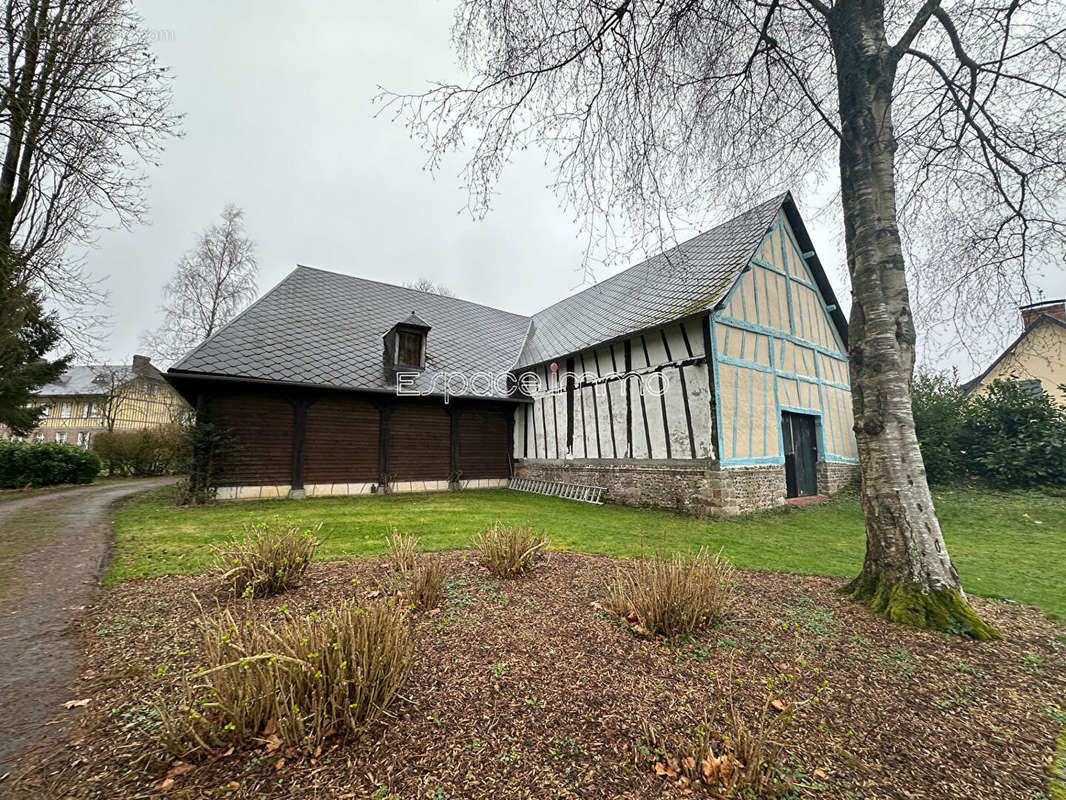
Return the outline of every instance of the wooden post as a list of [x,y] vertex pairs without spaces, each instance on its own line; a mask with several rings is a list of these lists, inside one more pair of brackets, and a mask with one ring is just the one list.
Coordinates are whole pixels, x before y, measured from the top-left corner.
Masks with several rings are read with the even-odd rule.
[[308,409],[315,402],[315,398],[295,396],[286,398],[293,408],[294,413],[293,424],[292,451],[290,490],[290,496],[303,497],[304,487],[303,475],[306,445],[306,426]]
[[626,448],[625,457],[629,458],[633,458],[633,446],[632,393],[631,381],[629,376],[632,371],[632,350],[631,339],[624,340],[624,355],[626,402]]
[[457,401],[453,401],[447,406],[450,418],[450,474],[449,481],[451,490],[459,489],[460,472],[459,463],[459,429],[461,410]]
[[714,354],[712,348],[711,326],[714,322],[712,317],[709,313],[703,319],[702,329],[705,355],[707,367],[710,404],[711,436],[715,459],[720,461],[721,457],[719,450],[719,437],[717,417],[717,389],[714,372]]
[[510,406],[504,406],[503,412],[506,416],[508,441],[507,448],[508,457],[509,475],[513,478],[515,473],[514,466],[514,439],[515,413],[518,407]]
[[572,455],[573,451],[574,427],[574,397],[575,379],[574,374],[575,362],[572,357],[567,359],[566,366],[567,373],[566,378],[566,413],[567,417],[566,438],[567,455]]

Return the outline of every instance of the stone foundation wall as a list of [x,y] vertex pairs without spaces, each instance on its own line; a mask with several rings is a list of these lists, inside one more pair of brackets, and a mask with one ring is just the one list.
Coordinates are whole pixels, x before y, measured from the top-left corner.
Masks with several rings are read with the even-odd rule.
[[819,461],[817,465],[817,480],[819,493],[825,495],[831,495],[844,488],[858,485],[860,475],[858,464]]
[[[774,464],[719,468],[717,462],[671,462],[584,460],[566,461],[521,459],[515,462],[515,477],[604,487],[604,501],[625,505],[661,508],[701,516],[744,514],[776,507],[785,504],[786,486],[784,464]],[[857,465],[833,462],[819,462],[817,466],[818,488],[820,494],[831,494],[856,482],[858,474]]]
[[606,489],[604,500],[615,504],[661,508],[703,516],[727,513],[723,507],[724,497],[721,475],[716,462],[708,461],[685,462],[667,461],[551,460],[519,459],[515,463],[515,477],[602,487]]
[[773,508],[784,504],[786,492],[785,470],[783,464],[770,464],[739,467],[728,467],[721,470],[724,481],[725,510],[726,514],[741,514]]

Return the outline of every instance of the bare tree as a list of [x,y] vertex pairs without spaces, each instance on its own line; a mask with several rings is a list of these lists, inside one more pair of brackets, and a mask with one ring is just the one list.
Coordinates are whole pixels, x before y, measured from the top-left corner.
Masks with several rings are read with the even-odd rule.
[[418,279],[410,282],[404,282],[403,285],[406,288],[429,293],[437,294],[442,296],[451,297],[455,296],[454,292],[444,284],[437,284],[428,278],[424,277]]
[[945,297],[971,299],[979,287],[1025,287],[1032,256],[1052,249],[1065,235],[1056,209],[1066,177],[1062,44],[1066,14],[1062,5],[1035,0],[908,0],[887,4],[879,0],[462,0],[452,34],[462,65],[473,76],[468,85],[440,84],[419,95],[384,95],[431,152],[431,166],[446,152],[475,143],[465,176],[475,211],[485,211],[495,182],[513,151],[538,142],[557,165],[557,187],[596,231],[661,231],[678,220],[748,204],[776,189],[808,187],[838,171],[852,303],[849,343],[855,424],[862,473],[868,549],[863,570],[848,590],[879,613],[906,624],[961,630],[979,638],[996,635],[969,607],[941,534],[914,431],[910,398],[916,339],[904,260]]
[[128,0],[80,0],[74,3],[45,0],[8,0],[0,32],[0,48],[4,55],[0,75],[0,277],[6,284],[21,283],[70,305],[83,304],[87,296],[98,297],[95,285],[82,274],[79,261],[69,259],[66,251],[72,243],[90,243],[101,212],[110,212],[123,224],[135,223],[143,217],[143,167],[156,161],[163,139],[178,132],[179,117],[169,113],[169,76],[151,54],[149,35]]
[[[101,297],[97,285],[82,274],[80,261],[68,256],[69,245],[89,243],[100,213],[111,212],[125,225],[139,220],[143,212],[143,167],[155,160],[164,138],[177,132],[179,118],[169,113],[169,78],[151,55],[149,36],[127,0],[79,0],[75,3],[46,0],[8,0],[0,27],[0,206],[0,392],[0,419],[15,425],[33,424],[20,410],[33,390],[64,370],[66,359],[49,362],[43,358],[54,346],[90,343],[100,316],[87,309]],[[51,301],[60,308],[53,315],[43,312]]]
[[254,242],[246,235],[242,210],[230,203],[223,210],[220,222],[210,226],[202,233],[196,246],[181,258],[176,272],[163,291],[163,323],[156,331],[143,335],[144,346],[165,362],[172,362],[210,336],[242,310],[258,293],[257,279],[258,273]]

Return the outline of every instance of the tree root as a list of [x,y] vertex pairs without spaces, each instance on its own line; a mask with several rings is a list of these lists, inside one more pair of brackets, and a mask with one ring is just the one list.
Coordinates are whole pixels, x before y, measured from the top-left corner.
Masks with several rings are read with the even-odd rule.
[[856,579],[841,589],[842,593],[868,606],[874,613],[895,623],[915,628],[941,630],[983,641],[1003,638],[994,628],[980,618],[956,589],[925,590],[918,582],[895,581],[880,573],[864,571]]

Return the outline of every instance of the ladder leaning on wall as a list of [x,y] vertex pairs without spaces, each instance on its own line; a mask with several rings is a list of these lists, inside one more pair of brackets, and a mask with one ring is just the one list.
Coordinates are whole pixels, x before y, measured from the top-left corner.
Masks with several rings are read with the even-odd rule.
[[508,488],[514,490],[541,494],[548,496],[556,496],[567,499],[596,504],[603,504],[602,497],[607,488],[525,478],[516,478],[512,477],[509,481]]

